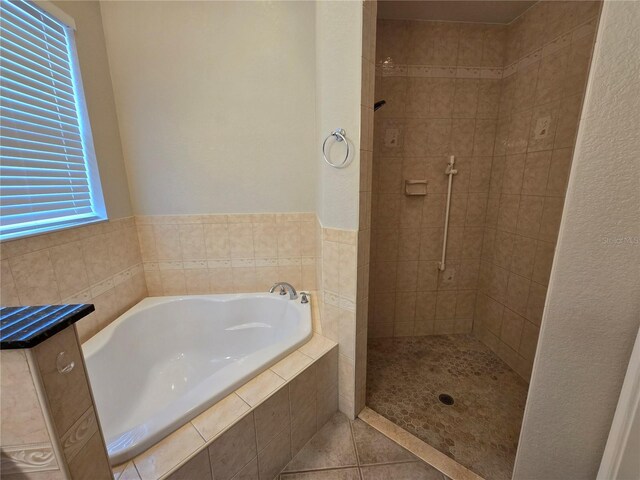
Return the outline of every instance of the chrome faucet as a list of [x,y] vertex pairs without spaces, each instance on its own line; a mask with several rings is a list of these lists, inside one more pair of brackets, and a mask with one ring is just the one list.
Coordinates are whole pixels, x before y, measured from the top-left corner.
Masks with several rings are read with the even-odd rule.
[[277,282],[270,288],[269,293],[273,293],[276,289],[276,288],[280,287],[279,295],[286,295],[287,289],[289,292],[290,300],[294,300],[298,298],[298,295],[294,287],[290,284],[286,282]]

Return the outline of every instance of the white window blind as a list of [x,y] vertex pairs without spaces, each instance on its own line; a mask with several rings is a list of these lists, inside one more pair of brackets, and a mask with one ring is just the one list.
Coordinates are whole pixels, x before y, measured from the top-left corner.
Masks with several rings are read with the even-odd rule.
[[0,240],[11,239],[105,219],[104,206],[80,80],[74,41],[74,31],[30,2],[0,0]]

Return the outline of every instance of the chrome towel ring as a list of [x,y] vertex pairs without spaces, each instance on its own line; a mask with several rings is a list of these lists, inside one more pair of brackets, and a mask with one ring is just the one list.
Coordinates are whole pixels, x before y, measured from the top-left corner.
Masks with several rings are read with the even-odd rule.
[[[346,133],[344,129],[338,128],[330,133],[323,142],[322,149],[324,160],[332,167],[341,169],[349,165],[347,162],[349,158],[350,150],[349,143],[346,138]],[[337,142],[345,142],[346,148],[346,153],[343,161],[339,164],[331,162],[328,158],[326,152],[326,146],[327,142],[331,137],[335,137]]]

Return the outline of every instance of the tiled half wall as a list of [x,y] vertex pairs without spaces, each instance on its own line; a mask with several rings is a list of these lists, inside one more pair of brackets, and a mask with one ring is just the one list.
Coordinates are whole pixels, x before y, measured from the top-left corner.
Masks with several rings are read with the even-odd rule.
[[317,221],[314,213],[289,213],[281,214],[195,215],[165,216],[136,216],[136,222],[148,291],[150,296],[268,291],[275,281],[287,281],[302,290],[313,290],[317,289],[316,276],[317,253],[316,249]]
[[[2,387],[0,397],[2,428],[0,441],[2,478],[7,480],[42,479],[60,480],[67,479],[83,479],[108,480],[111,476],[106,451],[94,408],[94,404],[75,327],[70,326],[32,349],[3,350],[0,354]],[[56,358],[62,350],[75,365],[71,371],[63,375],[56,369]]]
[[0,281],[0,304],[4,306],[52,304],[63,303],[93,303],[97,311],[76,323],[81,342],[89,338],[147,295],[138,238],[133,217],[130,217],[2,243],[0,247],[1,262]]

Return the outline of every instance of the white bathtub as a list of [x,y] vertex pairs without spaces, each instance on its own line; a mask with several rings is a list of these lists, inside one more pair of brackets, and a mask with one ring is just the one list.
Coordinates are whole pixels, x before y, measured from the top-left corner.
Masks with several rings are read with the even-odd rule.
[[312,334],[310,304],[276,294],[230,294],[214,295],[146,298],[84,344],[83,351],[111,463],[119,464],[142,452],[234,390],[290,353],[309,339]]

